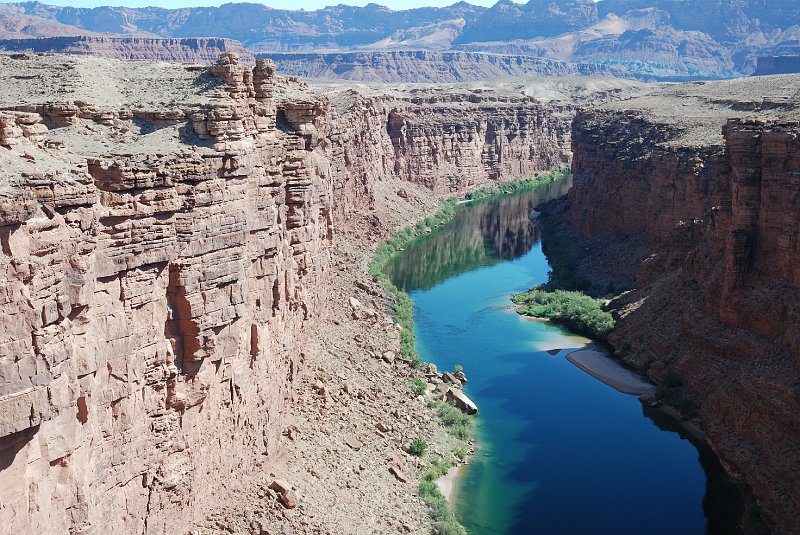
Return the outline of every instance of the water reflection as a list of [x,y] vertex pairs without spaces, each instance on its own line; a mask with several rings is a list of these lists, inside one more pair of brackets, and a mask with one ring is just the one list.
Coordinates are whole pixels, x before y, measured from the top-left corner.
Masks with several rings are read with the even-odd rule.
[[566,193],[570,184],[565,181],[537,191],[474,205],[459,211],[453,223],[411,244],[389,268],[393,283],[407,290],[414,304],[417,349],[422,358],[447,369],[462,363],[471,377],[465,389],[480,408],[475,431],[480,453],[462,470],[453,506],[460,521],[475,535],[511,535],[584,533],[618,535],[737,534],[742,502],[711,450],[700,443],[689,444],[679,427],[660,412],[644,408],[635,397],[621,394],[579,370],[564,358],[568,350],[552,351],[552,347],[574,347],[575,339],[549,323],[526,320],[507,308],[510,294],[547,281],[549,266],[540,246],[538,229],[528,216],[537,204]]
[[529,216],[537,205],[566,194],[573,181],[570,177],[543,186],[536,190],[512,196],[475,203],[467,210],[459,210],[453,221],[444,228],[414,241],[406,249],[406,253],[395,258],[388,268],[388,274],[397,286],[407,291],[419,289],[427,290],[447,279],[483,266],[492,265],[500,261],[516,259],[526,254],[540,238],[539,228]]

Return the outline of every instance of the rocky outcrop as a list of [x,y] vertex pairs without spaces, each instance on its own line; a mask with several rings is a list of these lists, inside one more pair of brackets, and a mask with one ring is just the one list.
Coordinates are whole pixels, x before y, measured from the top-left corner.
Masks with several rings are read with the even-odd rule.
[[276,102],[274,67],[266,61],[247,68],[229,55],[211,70],[163,69],[161,91],[169,91],[170,76],[195,80],[202,88],[195,99],[165,110],[156,104],[122,100],[116,108],[90,106],[86,101],[30,104],[0,113],[0,145],[0,196],[0,274],[3,290],[0,299],[0,520],[8,533],[186,532],[214,501],[216,487],[233,474],[258,470],[277,453],[302,360],[303,328],[323,309],[327,246],[332,232],[330,179],[317,171],[315,146],[308,143],[304,128],[276,130],[276,116],[292,105]]
[[255,63],[254,58],[239,42],[220,38],[191,38],[159,39],[135,37],[107,37],[73,36],[69,37],[35,38],[29,39],[0,39],[0,50],[11,52],[45,52],[95,56],[116,59],[146,60],[185,63],[213,63],[222,53],[236,53],[243,63]]
[[335,79],[364,82],[452,83],[512,76],[561,76],[598,75],[632,77],[623,69],[616,69],[597,64],[579,64],[527,55],[495,54],[455,51],[442,52],[434,51],[371,51],[322,53],[308,52],[258,54],[257,56],[274,60],[281,72],[308,78]]
[[759,57],[757,60],[757,65],[753,75],[758,76],[783,74],[796,73],[800,73],[800,55],[792,56],[779,56]]
[[[637,269],[637,289],[621,299],[617,329],[608,339],[620,357],[660,381],[677,377],[696,406],[710,442],[731,473],[743,477],[780,533],[795,532],[800,524],[800,487],[793,466],[800,464],[800,382],[799,308],[800,284],[795,262],[799,248],[800,124],[796,118],[800,103],[790,88],[798,83],[797,77],[784,76],[680,88],[632,101],[609,109],[584,113],[575,119],[573,135],[575,186],[570,193],[570,221],[583,235],[603,238],[645,232],[652,253]],[[697,111],[689,119],[678,118],[674,111],[686,104]],[[758,108],[758,115],[742,111]]]

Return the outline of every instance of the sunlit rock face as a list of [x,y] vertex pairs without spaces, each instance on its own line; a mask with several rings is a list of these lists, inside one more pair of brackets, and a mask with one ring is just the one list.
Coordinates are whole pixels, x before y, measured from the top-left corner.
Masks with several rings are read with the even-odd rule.
[[[57,55],[0,55],[0,301],[0,522],[13,533],[184,533],[197,524],[197,519],[219,504],[220,489],[242,474],[269,471],[290,425],[296,386],[302,372],[308,325],[323,313],[328,283],[329,248],[338,224],[375,222],[375,192],[384,177],[401,178],[437,194],[463,191],[470,186],[534,174],[569,162],[569,124],[577,108],[561,99],[545,102],[511,91],[453,88],[378,93],[340,88],[320,94],[296,79],[277,76],[269,60],[249,65],[226,53],[211,68]],[[536,236],[530,221],[509,221],[486,220],[486,234],[500,255],[510,254]],[[578,91],[590,101],[619,98],[618,87],[606,84],[589,91],[580,83]],[[510,235],[495,233],[502,225],[515,229]],[[25,72],[43,73],[34,85]]]
[[[214,499],[215,487],[235,472],[259,470],[276,451],[302,358],[302,328],[321,312],[328,243],[331,236],[331,183],[314,163],[314,140],[298,115],[295,129],[276,130],[276,113],[298,107],[275,102],[275,73],[269,61],[246,68],[233,56],[224,56],[212,71],[162,66],[152,86],[125,88],[117,70],[91,73],[122,93],[111,98],[98,88],[96,100],[76,99],[21,106],[1,112],[0,261],[0,522],[9,533],[183,533]],[[193,93],[169,107],[157,104],[175,88]],[[64,58],[54,57],[39,67],[56,70]]]

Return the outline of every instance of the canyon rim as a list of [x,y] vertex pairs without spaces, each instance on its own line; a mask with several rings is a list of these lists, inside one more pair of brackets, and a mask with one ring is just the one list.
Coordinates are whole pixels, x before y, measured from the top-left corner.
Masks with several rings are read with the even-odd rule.
[[[741,532],[797,533],[800,528],[800,272],[800,74],[769,75],[770,69],[791,70],[794,59],[757,61],[758,56],[795,57],[800,14],[788,3],[743,2],[718,25],[686,19],[708,15],[696,2],[533,2],[480,8],[463,3],[439,10],[390,11],[366,33],[362,18],[371,8],[327,8],[325,20],[278,9],[261,35],[231,21],[235,3],[182,18],[173,10],[105,8],[86,11],[34,3],[0,5],[0,244],[0,533],[270,534],[443,532],[416,488],[427,460],[409,452],[415,438],[448,459],[448,435],[427,394],[417,395],[409,384],[439,380],[404,356],[393,293],[368,272],[377,245],[471,191],[570,167],[575,181],[566,197],[547,206],[544,246],[570,240],[580,253],[558,265],[607,298],[617,326],[608,337],[609,353],[692,407],[676,417],[695,427],[752,501]],[[307,35],[285,30],[302,19]]]

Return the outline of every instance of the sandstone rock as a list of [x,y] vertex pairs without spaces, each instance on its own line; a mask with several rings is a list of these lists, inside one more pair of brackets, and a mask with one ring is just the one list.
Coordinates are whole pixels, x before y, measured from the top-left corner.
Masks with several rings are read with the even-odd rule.
[[408,477],[399,466],[395,464],[391,464],[389,467],[389,471],[394,475],[396,479],[403,483],[410,481]]
[[445,393],[446,400],[453,404],[464,412],[471,415],[476,414],[478,411],[477,407],[464,393],[464,392],[456,388],[450,387]]
[[447,392],[451,387],[447,383],[441,382],[435,386],[433,392],[436,397],[444,397]]
[[387,433],[391,432],[392,428],[382,422],[380,422],[376,424],[376,428],[382,433]]
[[427,375],[439,376],[439,372],[435,364],[431,363],[424,363],[421,368],[423,372]]
[[453,385],[458,388],[462,387],[461,381],[455,377],[452,373],[448,372],[444,372],[441,377],[441,378],[444,383],[448,383]]
[[[0,479],[17,481],[13,486],[0,484],[0,522],[12,533],[96,531],[188,532],[203,512],[216,505],[220,478],[261,472],[263,459],[277,455],[299,384],[305,328],[321,314],[331,229],[331,175],[317,174],[309,152],[298,148],[298,133],[274,129],[279,103],[255,98],[254,69],[243,64],[228,64],[225,73],[234,86],[194,66],[125,64],[67,56],[37,56],[15,60],[0,53],[3,107],[15,110],[0,112],[0,143],[15,147],[0,149],[0,232],[5,252],[0,257],[2,352],[0,371],[0,455],[11,463],[0,470]],[[20,68],[41,71],[40,96],[21,94]],[[210,141],[198,144],[192,129],[196,126]],[[64,148],[56,151],[45,149],[51,136]],[[212,442],[221,454],[205,455]],[[158,97],[146,96],[157,85]],[[262,78],[262,92],[272,82]]]
[[291,490],[291,486],[284,480],[280,479],[276,479],[270,484],[269,488],[273,490],[279,494],[285,494]]
[[358,439],[351,435],[347,435],[344,440],[347,445],[352,449],[357,451],[361,449],[363,445]]
[[280,494],[279,497],[280,502],[288,509],[292,509],[296,508],[298,503],[297,498],[295,494],[292,490],[288,490],[285,492]]

